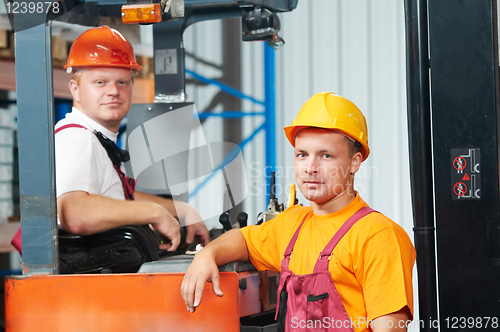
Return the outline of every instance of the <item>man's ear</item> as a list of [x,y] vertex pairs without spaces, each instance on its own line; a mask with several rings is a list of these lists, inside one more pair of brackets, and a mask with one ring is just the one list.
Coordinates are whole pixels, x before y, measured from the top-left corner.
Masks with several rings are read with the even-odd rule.
[[357,152],[352,156],[351,163],[351,174],[355,174],[359,169],[361,165],[363,158],[361,157],[363,157],[361,152]]
[[72,95],[74,101],[75,101],[79,103],[80,102],[79,93],[79,87],[77,83],[74,79],[71,79],[69,83],[69,89]]

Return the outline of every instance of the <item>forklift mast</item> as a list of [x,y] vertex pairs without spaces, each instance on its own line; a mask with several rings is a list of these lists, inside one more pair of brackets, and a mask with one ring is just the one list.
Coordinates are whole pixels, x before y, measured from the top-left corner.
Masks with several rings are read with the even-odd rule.
[[421,331],[476,330],[498,331],[500,311],[500,283],[499,152],[499,66],[497,0],[466,1],[456,0],[406,0],[405,7],[407,38],[407,71],[409,140],[412,195],[419,290],[420,316],[419,326]]

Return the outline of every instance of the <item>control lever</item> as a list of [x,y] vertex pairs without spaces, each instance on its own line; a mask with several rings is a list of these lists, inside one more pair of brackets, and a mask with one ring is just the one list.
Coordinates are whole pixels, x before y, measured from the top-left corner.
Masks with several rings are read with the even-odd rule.
[[278,214],[284,210],[283,204],[279,204],[275,194],[275,172],[271,172],[270,200],[267,211],[263,212],[259,214],[257,220],[257,224],[259,225],[272,219]]
[[237,217],[238,225],[239,223],[240,228],[247,226],[247,224],[248,214],[244,212],[240,212]]
[[223,213],[222,213],[219,218],[219,222],[223,225],[224,230],[227,231],[231,230],[232,228],[230,220],[230,216],[228,212],[227,211]]

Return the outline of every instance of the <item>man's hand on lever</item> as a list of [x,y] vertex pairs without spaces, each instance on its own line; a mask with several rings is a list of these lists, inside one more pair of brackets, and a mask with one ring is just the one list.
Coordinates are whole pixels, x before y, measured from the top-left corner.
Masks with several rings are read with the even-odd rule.
[[160,248],[169,251],[175,251],[179,245],[181,240],[180,231],[180,224],[174,216],[163,207],[158,205],[160,212],[156,222],[152,222],[151,224],[155,230],[159,232],[161,236],[169,240],[164,243],[160,244]]
[[[173,215],[180,220],[182,225],[187,225],[187,230],[186,243],[191,244],[195,239],[202,245],[207,245],[210,241],[210,236],[201,216],[195,208],[187,203],[180,201],[173,201],[172,199],[168,199],[138,191],[135,191],[135,199],[138,201],[147,201],[154,202],[160,205]],[[160,248],[165,249],[162,245]]]

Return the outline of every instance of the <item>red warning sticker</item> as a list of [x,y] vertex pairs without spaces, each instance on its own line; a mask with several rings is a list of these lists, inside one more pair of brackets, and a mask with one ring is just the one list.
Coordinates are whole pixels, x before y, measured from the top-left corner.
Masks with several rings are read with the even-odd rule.
[[454,159],[453,164],[454,168],[458,170],[464,170],[467,165],[466,159],[460,156]]
[[467,189],[467,187],[464,183],[460,182],[459,182],[454,185],[454,191],[457,196],[462,196],[466,193]]
[[452,163],[451,172],[451,184],[450,182],[452,200],[476,200],[481,198],[481,185],[480,148],[463,148],[461,149],[451,149],[451,155],[450,162]]

